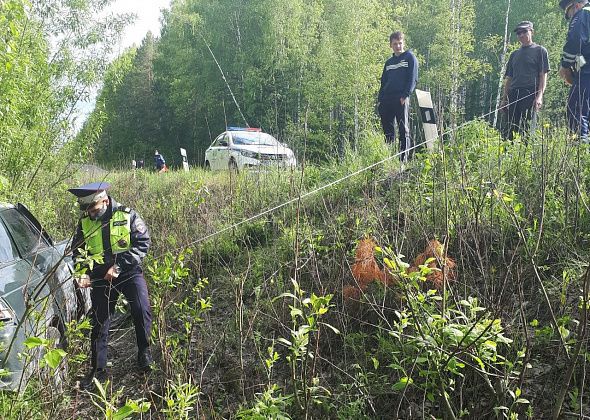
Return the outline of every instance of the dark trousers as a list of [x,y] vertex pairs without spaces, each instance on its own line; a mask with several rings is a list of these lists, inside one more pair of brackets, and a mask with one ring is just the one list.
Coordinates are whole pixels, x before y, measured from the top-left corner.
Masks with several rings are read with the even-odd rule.
[[568,97],[567,112],[568,124],[570,131],[579,135],[581,141],[588,142],[590,103],[590,74],[584,74],[582,75],[576,75]]
[[394,98],[391,102],[382,101],[379,105],[379,112],[383,131],[386,138],[386,142],[391,143],[395,140],[395,134],[394,119],[397,123],[399,132],[399,144],[400,160],[404,162],[408,161],[413,154],[412,143],[409,130],[409,99],[408,97],[403,105],[400,102],[400,98]]
[[519,88],[517,89],[510,89],[508,93],[508,108],[507,106],[508,119],[504,134],[504,137],[512,141],[514,137],[515,132],[522,135],[529,130],[530,121],[533,116],[534,110],[534,104],[536,95],[534,88]]
[[148,348],[151,331],[152,316],[146,282],[141,271],[138,269],[131,273],[123,273],[111,282],[102,280],[94,283],[91,291],[92,309],[92,328],[91,337],[92,367],[97,368],[105,368],[107,364],[107,350],[110,322],[110,317],[114,312],[119,293],[123,294],[129,303],[135,329],[138,351],[140,352]]

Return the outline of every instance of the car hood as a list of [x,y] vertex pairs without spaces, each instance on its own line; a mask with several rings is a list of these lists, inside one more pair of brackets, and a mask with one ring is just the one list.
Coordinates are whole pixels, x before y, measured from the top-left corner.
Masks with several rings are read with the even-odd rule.
[[238,151],[242,150],[256,153],[272,155],[292,155],[293,153],[291,149],[287,147],[281,146],[276,146],[254,145],[241,145],[237,146],[233,146],[233,149]]

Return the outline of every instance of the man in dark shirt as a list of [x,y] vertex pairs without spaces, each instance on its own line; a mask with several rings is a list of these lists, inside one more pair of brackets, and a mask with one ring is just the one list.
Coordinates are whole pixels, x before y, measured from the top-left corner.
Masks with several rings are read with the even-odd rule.
[[521,47],[512,53],[509,59],[505,76],[501,108],[507,110],[508,116],[507,126],[503,137],[513,141],[514,131],[523,134],[528,128],[529,123],[535,112],[539,111],[543,103],[543,95],[546,87],[547,75],[549,69],[547,49],[533,42],[532,37],[534,32],[532,21],[522,21],[515,28]]
[[384,133],[388,143],[393,142],[395,135],[394,120],[398,121],[399,141],[400,160],[405,163],[411,156],[413,147],[409,130],[409,115],[410,95],[415,88],[418,75],[418,63],[416,58],[410,50],[404,51],[404,34],[399,31],[390,34],[390,45],[394,54],[385,63],[381,78],[381,85],[378,97],[378,108]]

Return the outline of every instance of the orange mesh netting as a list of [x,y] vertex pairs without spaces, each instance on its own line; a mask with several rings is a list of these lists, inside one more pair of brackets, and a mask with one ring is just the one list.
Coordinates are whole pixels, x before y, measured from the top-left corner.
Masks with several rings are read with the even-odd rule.
[[454,280],[456,277],[456,264],[453,259],[445,255],[445,250],[444,245],[434,239],[429,241],[423,252],[416,257],[412,265],[408,270],[409,273],[420,271],[419,265],[424,265],[427,260],[433,258],[435,259],[425,265],[426,266],[434,270],[425,277],[429,281],[438,289],[442,288],[444,280]]
[[[376,244],[372,239],[366,238],[360,240],[356,249],[355,256],[355,261],[351,268],[352,274],[358,286],[352,285],[345,285],[342,291],[344,300],[358,300],[361,295],[361,291],[365,291],[370,283],[377,280],[387,286],[394,284],[397,280],[394,276],[380,267],[375,259],[374,252]],[[416,272],[420,270],[420,266],[425,264],[427,260],[432,258],[434,259],[425,265],[434,270],[426,276],[427,281],[431,282],[437,289],[441,289],[444,281],[454,280],[456,277],[456,263],[452,258],[445,256],[445,252],[444,245],[434,239],[429,241],[423,252],[418,255],[414,260],[412,266],[408,269],[408,273]]]
[[349,299],[351,300],[360,298],[361,290],[364,291],[372,281],[379,281],[385,285],[389,285],[393,284],[395,280],[393,276],[382,269],[377,263],[374,256],[374,251],[376,244],[372,239],[366,238],[359,241],[355,254],[355,261],[351,268],[352,274],[356,281],[358,286],[347,285],[343,287],[343,296],[345,300]]

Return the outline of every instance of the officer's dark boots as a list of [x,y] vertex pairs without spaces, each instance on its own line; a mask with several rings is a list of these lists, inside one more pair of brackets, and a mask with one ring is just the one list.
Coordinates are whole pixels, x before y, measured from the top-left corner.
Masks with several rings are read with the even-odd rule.
[[95,379],[102,384],[106,383],[109,378],[109,374],[107,369],[93,368],[80,382],[80,389],[84,390],[89,391],[93,390],[95,386],[94,379]]
[[153,359],[149,348],[139,351],[138,356],[138,366],[140,370],[144,372],[148,372],[151,370],[151,366],[153,362]]

